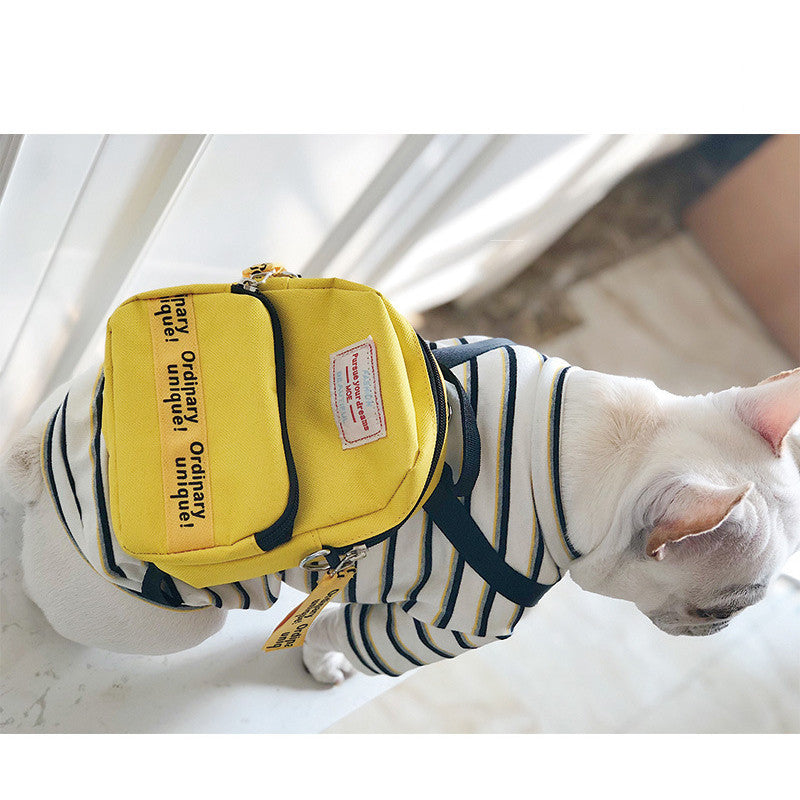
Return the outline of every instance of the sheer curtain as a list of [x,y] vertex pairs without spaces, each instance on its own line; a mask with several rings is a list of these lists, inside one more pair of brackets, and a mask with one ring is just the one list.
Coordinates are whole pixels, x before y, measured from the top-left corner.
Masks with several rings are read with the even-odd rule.
[[266,260],[280,261],[307,276],[335,275],[375,285],[407,314],[459,298],[473,300],[510,280],[634,167],[685,144],[689,137],[654,135],[436,135],[50,135],[0,136],[0,274],[2,447],[52,388],[102,358],[105,318],[117,303],[139,290],[187,282],[236,280],[243,267]]

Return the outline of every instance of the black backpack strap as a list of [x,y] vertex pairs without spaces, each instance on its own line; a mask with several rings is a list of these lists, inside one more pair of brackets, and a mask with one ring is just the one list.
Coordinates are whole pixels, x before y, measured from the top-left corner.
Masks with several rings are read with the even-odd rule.
[[504,338],[493,338],[484,340],[445,347],[431,350],[439,366],[444,379],[454,387],[457,393],[461,409],[463,456],[461,471],[458,479],[453,486],[457,497],[465,497],[470,494],[477,480],[481,456],[480,439],[474,411],[461,384],[452,372],[451,368],[494,349],[515,344],[509,340]]
[[478,341],[438,348],[432,351],[435,358],[440,366],[454,367],[491,350],[506,346],[512,346],[516,343],[504,338],[491,338]]
[[470,494],[477,480],[480,464],[481,455],[480,438],[474,411],[463,387],[448,367],[440,364],[440,369],[445,380],[453,386],[459,398],[461,422],[463,455],[461,469],[458,480],[454,485],[456,495],[463,498]]
[[511,567],[490,544],[477,524],[456,495],[452,471],[445,463],[440,481],[423,507],[434,522],[469,565],[497,592],[519,606],[530,607],[536,604],[551,585],[542,584]]
[[142,584],[141,595],[147,599],[158,604],[173,607],[179,607],[183,605],[180,593],[178,591],[173,578],[161,570],[152,563],[148,563]]

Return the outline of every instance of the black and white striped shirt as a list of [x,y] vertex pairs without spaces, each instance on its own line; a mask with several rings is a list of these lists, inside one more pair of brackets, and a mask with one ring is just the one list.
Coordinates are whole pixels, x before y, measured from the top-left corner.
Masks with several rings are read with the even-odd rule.
[[[564,387],[570,366],[560,359],[547,358],[529,347],[509,345],[480,355],[453,369],[476,415],[481,442],[481,467],[473,490],[464,502],[486,537],[509,565],[547,585],[554,584],[577,553],[568,538],[559,487],[559,431]],[[496,593],[465,561],[422,509],[384,542],[370,548],[343,594],[346,641],[340,643],[353,664],[364,672],[394,675],[509,636],[526,610]],[[83,557],[101,576],[147,601],[141,587],[148,565],[124,553],[115,540],[108,512],[107,454],[101,431],[103,377],[95,374],[78,377],[50,420],[43,439],[42,464],[47,485],[64,528]],[[305,592],[314,588],[318,576],[298,568],[281,573],[223,586],[196,589],[176,580],[176,611],[207,607],[268,609],[277,599],[282,581]],[[459,400],[453,388],[447,388],[453,415],[449,429],[446,458],[456,478],[460,472],[462,453]],[[432,347],[479,341],[483,336],[437,342]]]

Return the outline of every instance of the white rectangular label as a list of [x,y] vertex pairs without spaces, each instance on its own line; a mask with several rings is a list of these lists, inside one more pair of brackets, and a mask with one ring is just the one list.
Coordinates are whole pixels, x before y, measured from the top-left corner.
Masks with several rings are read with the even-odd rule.
[[376,347],[372,337],[368,338],[332,354],[330,358],[330,388],[332,409],[344,450],[363,445],[386,436],[386,420],[381,396]]

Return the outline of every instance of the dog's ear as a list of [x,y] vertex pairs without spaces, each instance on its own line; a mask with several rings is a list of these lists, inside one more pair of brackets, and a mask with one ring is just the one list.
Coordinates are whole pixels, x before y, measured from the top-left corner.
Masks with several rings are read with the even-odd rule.
[[738,487],[724,487],[695,483],[686,483],[677,491],[647,538],[646,551],[648,556],[659,561],[663,559],[668,545],[690,537],[700,536],[718,528],[744,498],[754,484],[748,483]]
[[2,465],[2,476],[12,496],[20,502],[25,503],[32,503],[39,499],[44,485],[40,464],[41,437],[23,430],[0,457]]
[[735,405],[737,413],[741,420],[760,435],[770,446],[776,456],[780,455],[782,443],[790,429],[800,419],[800,368],[769,377],[756,386],[740,390],[737,395]]

